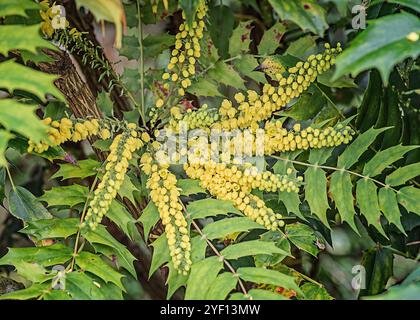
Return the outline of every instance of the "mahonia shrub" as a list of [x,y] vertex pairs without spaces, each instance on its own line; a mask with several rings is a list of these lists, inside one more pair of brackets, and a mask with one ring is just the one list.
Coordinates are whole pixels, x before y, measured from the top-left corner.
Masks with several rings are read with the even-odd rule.
[[[18,224],[24,247],[6,241],[0,252],[0,262],[8,292],[0,285],[0,299],[139,299],[132,287],[139,283],[151,298],[261,300],[353,298],[371,296],[387,299],[408,299],[420,294],[420,280],[409,273],[418,273],[420,211],[418,106],[419,44],[419,6],[408,1],[376,2],[368,7],[368,27],[356,29],[350,6],[337,2],[269,0],[265,1],[229,1],[229,5],[216,1],[105,0],[97,3],[85,0],[67,1],[1,0],[0,11],[0,89],[4,94],[0,100],[0,196],[13,224]],[[35,177],[19,172],[19,166],[36,167],[42,174]],[[364,287],[354,287],[354,266],[358,266]],[[104,40],[112,27],[116,37],[111,49]],[[92,24],[88,12],[100,20],[97,28],[80,29]],[[410,269],[404,282],[397,272],[398,268]],[[345,286],[335,278],[333,273],[346,274]],[[340,268],[342,255],[350,256]],[[384,29],[391,35],[384,38]]]

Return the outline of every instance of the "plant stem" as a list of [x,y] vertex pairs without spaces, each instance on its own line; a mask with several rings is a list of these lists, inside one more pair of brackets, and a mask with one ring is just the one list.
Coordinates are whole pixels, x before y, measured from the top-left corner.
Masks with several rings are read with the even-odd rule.
[[138,26],[138,39],[140,51],[139,74],[140,74],[141,96],[141,104],[139,112],[142,116],[144,126],[145,124],[145,107],[144,86],[144,57],[143,36],[143,31],[141,17],[141,9],[140,0],[137,0],[137,4]]
[[8,166],[7,165],[5,166],[8,176],[9,180],[14,191],[16,191],[16,187],[15,185],[12,177]]

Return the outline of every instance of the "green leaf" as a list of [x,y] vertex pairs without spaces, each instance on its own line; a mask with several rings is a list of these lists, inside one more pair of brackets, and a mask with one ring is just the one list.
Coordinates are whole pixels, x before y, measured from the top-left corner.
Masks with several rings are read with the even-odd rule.
[[261,55],[269,55],[274,53],[279,46],[282,38],[286,30],[286,28],[282,23],[278,22],[272,26],[269,30],[265,31],[261,40],[259,44],[258,45],[258,53]]
[[360,296],[373,295],[383,292],[387,283],[389,278],[393,275],[393,255],[391,251],[385,248],[377,247],[378,248],[373,248],[365,252],[362,258],[362,265],[365,269],[365,289],[362,289],[359,294]]
[[411,41],[406,37],[411,33],[420,33],[420,21],[417,16],[404,12],[403,13],[393,14],[374,20],[369,21],[367,29],[360,33],[351,43],[350,47],[345,50],[336,60],[336,72],[333,79],[336,79],[350,72],[354,77],[362,71],[373,68],[378,69],[385,84],[387,84],[389,75],[395,64],[409,57],[416,58],[420,52],[420,47],[417,41]]
[[[154,35],[149,35],[143,39],[144,51],[144,53],[145,57],[149,57],[154,58],[156,57],[165,50],[169,49],[170,47],[174,45],[175,41],[175,36],[173,35],[168,34],[164,33],[166,34]],[[138,40],[136,39],[136,40],[138,44]]]
[[76,163],[78,164],[63,163],[65,164],[59,164],[59,170],[50,177],[53,179],[60,177],[64,180],[72,178],[78,178],[83,179],[87,177],[92,176],[97,174],[97,170],[99,169],[101,165],[98,161],[91,159],[87,159],[85,160],[81,160]]
[[416,163],[415,163],[402,167],[399,168],[387,176],[385,181],[387,185],[393,186],[397,186],[401,185],[405,183],[409,180],[415,178],[420,175],[420,162]]
[[37,263],[45,267],[59,264],[63,264],[72,258],[73,249],[62,244],[58,243],[50,246],[38,247],[16,248],[10,248],[7,254],[0,259],[0,265],[13,265],[17,262],[18,263],[22,260],[29,263]]
[[38,107],[20,103],[15,100],[9,99],[0,99],[0,123],[7,129],[18,133],[36,142],[40,141],[47,138],[46,130],[47,126],[43,124],[35,114],[36,108]]
[[253,80],[260,83],[266,83],[267,81],[263,73],[262,73],[258,71],[254,71],[257,66],[258,68],[259,64],[257,60],[254,56],[247,54],[244,55],[240,57],[242,58],[236,59],[233,62],[233,63],[236,69],[244,76],[248,77]]
[[[96,250],[106,255],[107,257],[112,259],[116,255],[116,261],[118,265],[126,269],[134,277],[136,277],[136,272],[133,265],[133,261],[136,259],[127,248],[115,239],[112,236],[106,229],[103,225],[98,225],[95,230],[82,230],[82,236],[88,241],[92,244],[104,245],[106,247],[100,246],[94,246]],[[113,250],[109,250],[110,247]]]
[[394,224],[405,235],[405,231],[401,223],[401,214],[399,209],[396,195],[393,190],[386,188],[381,188],[378,193],[379,205],[380,208],[389,222]]
[[23,260],[19,261],[15,261],[14,264],[18,274],[23,277],[28,281],[41,283],[49,279],[51,279],[56,275],[54,274],[49,274],[47,270],[39,264],[38,263],[28,262],[27,262]]
[[222,61],[218,61],[214,67],[208,71],[207,76],[217,82],[230,86],[234,87],[236,89],[247,90],[244,84],[244,80],[240,76],[233,68]]
[[333,300],[333,299],[328,293],[325,288],[319,286],[319,285],[312,283],[307,282],[301,286],[301,290],[305,293],[306,300]]
[[290,290],[294,290],[299,293],[302,293],[300,289],[296,283],[294,277],[286,275],[275,270],[266,269],[262,268],[248,267],[242,267],[237,270],[238,275],[241,279],[259,284],[267,284],[285,288]]
[[229,40],[233,32],[234,22],[234,16],[232,11],[230,7],[223,5],[219,5],[212,8],[209,12],[209,22],[208,29],[212,40],[214,44],[218,51],[218,54],[224,59],[228,58]]
[[19,1],[13,0],[2,0],[0,4],[0,17],[10,16],[17,15],[27,17],[27,15],[26,11],[29,10],[38,10],[40,9],[39,4],[29,0],[23,0]]
[[115,284],[122,290],[124,290],[121,280],[124,276],[115,270],[102,259],[98,255],[83,251],[79,253],[76,257],[76,263],[82,270],[87,271],[94,274],[102,279],[106,282],[110,282]]
[[378,135],[389,128],[384,128],[376,129],[372,127],[368,130],[362,134],[357,137],[350,145],[348,145],[344,151],[338,158],[337,167],[348,169],[357,162],[359,158],[375,140]]
[[299,208],[299,206],[301,202],[299,196],[299,194],[297,193],[280,192],[279,195],[279,201],[280,201],[284,204],[286,208],[288,213],[290,213],[295,214],[295,215],[303,220],[307,220],[306,219],[301,212]]
[[233,218],[226,218],[209,224],[203,229],[203,233],[207,236],[207,238],[211,240],[219,238],[219,239],[223,238],[228,235],[239,232],[243,232],[247,231],[251,229],[260,229],[265,227],[257,223],[246,217],[235,217]]
[[266,290],[260,289],[252,289],[248,291],[248,297],[246,296],[242,293],[235,293],[230,296],[230,300],[251,300],[249,299],[256,300],[287,300],[284,296],[274,292]]
[[276,253],[272,254],[259,254],[254,257],[256,267],[262,267],[273,266],[279,263],[288,256],[292,257],[291,252],[291,247],[290,243],[282,232],[278,231],[268,231],[260,236],[261,240],[264,241],[271,242],[275,243],[276,246],[287,254],[280,254]]
[[385,150],[379,152],[374,155],[364,167],[363,174],[372,177],[379,175],[385,168],[401,158],[403,158],[404,154],[418,147],[419,146],[406,146],[398,145],[389,148]]
[[316,257],[319,251],[316,245],[317,238],[314,234],[312,229],[306,225],[299,223],[290,224],[286,225],[285,230],[285,234],[288,239],[298,248],[307,252]]
[[39,240],[45,239],[56,238],[67,238],[72,235],[77,233],[79,226],[80,221],[79,218],[51,218],[53,219],[36,220],[28,222],[26,227],[19,232],[21,232],[32,236]]
[[12,59],[4,62],[0,63],[0,73],[2,76],[0,79],[0,87],[12,91],[18,89],[27,91],[39,97],[42,101],[46,101],[45,95],[49,93],[60,99],[65,100],[65,99],[59,90],[55,87],[53,83],[57,78],[55,75],[46,74],[21,65],[17,63]]
[[189,203],[187,207],[187,211],[192,219],[198,219],[207,217],[212,216],[222,215],[226,215],[230,213],[234,213],[239,215],[242,213],[234,207],[232,201],[226,200],[221,200],[208,198],[206,199],[199,200]]
[[123,199],[125,197],[133,203],[135,203],[135,201],[133,193],[136,191],[138,191],[137,187],[133,184],[129,175],[125,175],[124,181],[123,182],[118,192],[118,193]]
[[201,193],[206,193],[206,190],[199,186],[200,183],[199,180],[187,179],[178,179],[177,182],[177,187],[181,189],[180,194],[184,196],[188,196]]
[[51,284],[40,284],[34,283],[36,284],[33,284],[29,287],[25,289],[19,290],[5,294],[0,296],[0,300],[27,300],[36,298],[40,296],[46,292],[49,288]]
[[47,202],[49,207],[54,206],[66,206],[73,207],[78,204],[84,203],[86,200],[89,193],[89,189],[87,187],[76,184],[72,184],[74,185],[54,187],[43,194],[38,200]]
[[318,75],[317,80],[320,83],[331,88],[356,88],[358,87],[355,83],[353,79],[346,75],[342,76],[335,80],[333,80],[333,73],[334,73],[333,69],[329,69],[329,70]]
[[39,48],[46,48],[53,49],[57,48],[49,42],[43,39],[40,34],[40,28],[38,24],[26,26],[22,25],[0,25],[0,53],[6,56],[12,50],[26,50],[33,53],[37,53]]
[[358,205],[360,209],[361,214],[365,216],[367,220],[369,225],[372,225],[386,237],[384,230],[382,228],[380,220],[381,213],[379,208],[377,192],[377,188],[374,182],[370,180],[366,179],[361,179],[357,182],[356,193],[356,197]]
[[51,290],[43,295],[43,300],[71,300],[71,297],[67,291],[61,290]]
[[8,163],[5,157],[4,158],[4,154],[8,146],[8,144],[9,140],[13,138],[15,136],[10,133],[4,130],[0,130],[0,166],[4,167],[8,166]]
[[327,195],[327,181],[325,172],[319,168],[311,167],[306,170],[304,175],[306,184],[305,189],[305,198],[309,205],[312,213],[319,217],[319,218],[325,226],[329,227],[326,212],[329,207]]
[[233,32],[230,38],[229,43],[229,56],[234,57],[242,53],[249,51],[249,46],[251,41],[250,36],[250,32],[252,28],[251,21],[247,21],[243,22],[240,22],[236,29]]
[[103,292],[100,287],[100,284],[90,277],[85,273],[80,271],[74,271],[66,274],[65,281],[66,290],[71,294],[73,300],[104,300],[106,299]]
[[148,239],[149,234],[151,230],[156,224],[159,221],[160,217],[158,210],[154,203],[150,201],[142,213],[138,220],[138,222],[142,223],[143,227],[144,235],[145,239]]
[[284,0],[269,0],[269,2],[273,8],[275,10],[282,20],[289,20],[295,23],[302,29],[305,31],[310,31],[323,37],[324,32],[328,27],[325,16],[325,12],[323,8],[312,0],[296,0],[292,1]]
[[229,272],[225,272],[217,276],[211,285],[209,289],[205,298],[207,300],[224,300],[232,290],[236,287],[238,280],[233,274]]
[[228,246],[220,252],[223,257],[228,260],[241,258],[241,257],[254,255],[263,254],[271,255],[276,253],[281,254],[287,256],[290,254],[289,253],[277,247],[274,242],[270,242],[259,240],[253,240],[249,241],[241,242],[234,244]]
[[186,17],[187,24],[190,25],[192,24],[195,18],[196,13],[199,5],[200,4],[200,0],[180,0],[179,3],[179,5],[185,13]]
[[316,36],[311,36],[307,36],[301,37],[295,41],[291,42],[287,49],[285,53],[285,55],[290,55],[298,58],[304,60],[311,54],[315,54],[317,50],[316,45]]
[[358,230],[355,224],[354,219],[356,213],[354,208],[352,188],[353,188],[351,180],[349,173],[342,171],[338,171],[331,174],[330,185],[330,190],[332,197],[339,212],[341,218],[350,225],[353,230],[358,234],[359,234]]
[[223,95],[219,92],[217,84],[210,80],[205,78],[200,78],[197,82],[193,82],[193,84],[189,87],[187,91],[197,96],[219,97],[223,97]]
[[201,300],[205,299],[208,292],[210,288],[216,280],[219,272],[223,267],[223,262],[217,256],[213,256],[205,259],[196,263],[192,265],[190,275],[187,282],[187,287],[185,295],[185,300]]
[[416,0],[373,0],[370,4],[370,6],[372,6],[379,3],[386,2],[390,3],[399,4],[406,7],[410,8],[419,12],[420,12],[420,3]]
[[138,240],[140,236],[137,229],[135,225],[136,221],[130,213],[124,206],[114,199],[111,204],[107,213],[107,217],[113,221],[131,240]]
[[152,260],[149,272],[149,279],[157,269],[164,264],[171,260],[171,258],[169,249],[167,241],[166,234],[162,233],[156,240],[152,242],[151,246],[153,247],[153,253]]
[[402,205],[410,212],[417,213],[415,214],[420,215],[420,189],[416,188],[412,186],[408,186],[399,190],[397,194],[397,198],[399,203]]
[[38,201],[34,195],[23,187],[18,186],[14,189],[11,189],[8,197],[9,205],[9,209],[10,213],[16,217],[25,221],[32,221],[40,219],[48,219],[52,217],[52,216],[42,204]]

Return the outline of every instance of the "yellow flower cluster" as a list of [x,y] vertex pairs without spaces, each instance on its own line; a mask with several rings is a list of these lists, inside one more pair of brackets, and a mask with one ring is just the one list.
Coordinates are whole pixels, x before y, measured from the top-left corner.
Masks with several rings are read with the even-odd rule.
[[[83,226],[87,226],[93,231],[100,222],[109,209],[111,203],[116,196],[124,180],[129,164],[134,152],[143,146],[143,141],[138,138],[138,133],[136,130],[128,130],[116,136],[113,141],[110,147],[110,152],[106,160],[105,173],[102,179],[94,193],[94,198],[90,201],[88,210],[87,210]],[[135,129],[135,125],[131,126],[131,129]]]
[[[181,96],[185,94],[185,90],[191,85],[191,76],[195,75],[195,69],[196,59],[201,56],[201,50],[200,41],[203,37],[203,33],[205,26],[204,18],[207,11],[207,7],[204,0],[201,1],[196,14],[196,20],[192,22],[191,27],[185,22],[179,26],[179,31],[176,35],[175,47],[172,51],[170,61],[167,67],[168,71],[162,75],[162,79],[174,82],[180,82],[180,87],[177,92]],[[168,90],[170,84],[166,82],[165,86]],[[183,18],[186,19],[185,13],[183,11]]]
[[77,120],[73,121],[67,118],[63,118],[59,121],[53,121],[49,117],[42,120],[44,124],[48,125],[48,141],[43,141],[36,143],[30,140],[28,148],[28,152],[33,152],[41,153],[47,151],[50,146],[57,146],[68,141],[78,142],[92,136],[100,134],[105,139],[109,138],[110,134],[109,130],[105,128],[101,130],[97,119],[87,120]]
[[268,171],[262,172],[258,172],[257,168],[247,164],[243,171],[234,165],[230,167],[223,163],[216,163],[211,160],[203,164],[195,163],[188,163],[184,165],[185,172],[191,179],[200,179],[200,185],[205,188],[214,196],[219,199],[232,201],[233,205],[253,220],[271,230],[275,230],[284,225],[281,214],[277,214],[270,208],[266,207],[264,201],[255,195],[251,194],[252,189],[258,189],[262,191],[273,192],[281,191],[294,192],[298,192],[299,187],[298,183],[303,179],[300,177],[294,180],[286,176],[282,176],[276,175]]
[[342,51],[340,44],[335,48],[330,48],[329,44],[325,44],[326,49],[322,54],[312,55],[304,62],[299,62],[293,67],[289,68],[286,77],[281,73],[276,74],[276,79],[279,83],[279,87],[275,87],[269,84],[264,84],[262,95],[253,90],[248,90],[246,96],[242,93],[237,93],[234,97],[238,105],[237,109],[230,100],[223,101],[219,109],[221,121],[213,126],[230,130],[240,128],[250,128],[254,130],[258,128],[258,121],[269,119],[273,112],[279,110],[284,107],[293,99],[299,97],[301,93],[308,89],[311,83],[315,81],[318,75],[328,70],[335,62],[335,56]]
[[166,166],[160,166],[153,164],[153,160],[150,154],[146,153],[141,157],[141,166],[143,171],[150,176],[149,177],[147,184],[148,189],[149,187],[151,199],[158,209],[162,222],[165,228],[165,233],[173,263],[178,272],[187,275],[191,266],[191,245],[187,222],[183,213],[183,208],[180,202],[180,193],[176,185],[177,181],[175,175],[170,172]]
[[212,124],[216,122],[219,118],[219,115],[213,110],[209,110],[207,104],[203,104],[198,110],[194,111],[192,109],[188,109],[186,113],[181,113],[180,108],[176,107],[171,108],[171,113],[172,117],[169,123],[168,127],[175,132],[179,132],[181,121],[186,125],[185,129],[187,130],[199,128],[209,130]]
[[309,148],[313,149],[325,147],[332,147],[344,144],[348,144],[352,139],[355,132],[348,126],[344,126],[340,123],[333,127],[328,127],[321,129],[309,127],[302,129],[300,124],[295,124],[292,131],[289,131],[282,127],[282,121],[269,121],[265,123],[264,148],[264,154],[269,155],[280,152],[284,152],[304,149],[305,151]]

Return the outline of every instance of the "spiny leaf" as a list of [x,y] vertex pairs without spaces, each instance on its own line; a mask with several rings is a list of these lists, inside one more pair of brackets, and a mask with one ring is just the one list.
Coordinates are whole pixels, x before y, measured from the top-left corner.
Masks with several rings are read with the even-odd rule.
[[46,139],[47,135],[46,132],[47,126],[43,124],[35,114],[37,107],[20,103],[18,101],[11,99],[0,99],[0,123],[7,129],[18,133],[36,142]]
[[250,36],[250,32],[252,28],[251,25],[251,21],[247,21],[245,22],[240,22],[236,29],[234,30],[232,35],[229,41],[229,53],[231,57],[237,56],[243,52],[247,52],[249,50],[249,46],[251,41]]
[[221,215],[226,215],[229,213],[241,214],[241,212],[233,206],[232,202],[227,200],[221,200],[208,198],[206,199],[198,200],[190,203],[187,207],[187,211],[191,217],[191,218],[196,219],[205,218],[205,217]]
[[365,216],[369,225],[373,225],[378,231],[386,237],[386,235],[381,225],[380,219],[381,213],[379,208],[377,192],[377,188],[374,182],[370,180],[366,179],[361,179],[357,182],[356,193],[356,197],[358,205],[360,209],[361,214]]
[[19,290],[5,294],[0,296],[0,300],[27,300],[36,298],[42,295],[45,291],[49,289],[50,285],[51,284],[45,283],[41,284],[35,283],[29,287],[25,289]]
[[51,279],[56,276],[54,275],[56,274],[50,273],[44,267],[37,263],[32,262],[28,262],[24,260],[17,261],[17,259],[14,263],[14,265],[16,269],[18,274],[28,280],[28,281],[41,283],[49,279]]
[[0,73],[2,76],[0,79],[0,87],[12,91],[16,89],[24,90],[38,96],[42,101],[46,101],[45,95],[49,93],[60,99],[65,100],[65,99],[59,90],[55,87],[53,83],[57,78],[56,76],[37,71],[19,64],[12,59],[4,62],[0,63]]
[[38,48],[44,48],[55,49],[55,47],[49,42],[43,39],[40,34],[40,29],[38,24],[26,26],[22,25],[0,25],[0,53],[6,56],[12,50],[26,50],[33,53],[37,53]]
[[74,272],[67,273],[65,279],[66,290],[69,292],[74,300],[105,300],[106,298],[103,292],[98,285],[99,283],[95,281],[84,272],[78,271],[72,271]]
[[292,1],[284,0],[269,0],[269,2],[273,8],[278,14],[282,20],[288,20],[292,21],[305,31],[308,30],[312,32],[321,36],[325,33],[324,32],[328,27],[325,16],[325,12],[323,8],[312,0],[296,0]]
[[255,71],[255,68],[259,66],[259,64],[257,60],[254,56],[248,54],[244,54],[240,59],[234,59],[233,63],[236,69],[244,76],[248,77],[253,80],[260,83],[266,83],[267,81],[263,73],[259,72],[260,71]]
[[49,207],[52,206],[66,206],[73,207],[78,204],[84,203],[86,201],[89,191],[87,187],[76,184],[71,185],[67,186],[54,187],[43,194],[38,200],[47,202]]
[[251,300],[249,299],[256,300],[287,300],[284,296],[274,292],[266,290],[260,289],[252,289],[248,291],[248,296],[243,295],[245,294],[239,292],[235,293],[230,296],[229,300]]
[[79,226],[79,218],[55,218],[51,219],[47,219],[41,220],[29,221],[26,227],[19,232],[21,232],[32,236],[38,239],[38,240],[54,238],[67,238],[72,235],[77,233]]
[[8,145],[9,140],[11,140],[14,136],[9,132],[4,130],[0,130],[0,167],[4,167],[8,165],[6,158],[5,159],[4,154]]
[[180,0],[179,3],[179,5],[185,13],[186,17],[186,22],[187,20],[188,25],[191,25],[193,23],[198,7],[200,3],[200,0]]
[[279,272],[275,270],[266,269],[262,268],[248,267],[242,267],[237,270],[238,275],[241,279],[259,284],[268,284],[284,288],[291,290],[294,290],[299,293],[302,293],[300,289],[296,283],[294,277],[289,276]]
[[138,231],[135,225],[136,221],[130,213],[124,206],[114,199],[111,203],[110,207],[107,213],[107,217],[115,223],[131,240],[136,241],[140,238]]
[[149,234],[153,226],[158,222],[160,218],[158,210],[154,203],[151,200],[143,211],[139,219],[138,218],[138,222],[142,223],[143,227],[144,235],[145,239],[148,239]]
[[0,17],[11,16],[16,15],[23,16],[27,16],[26,10],[39,10],[39,4],[29,0],[22,0],[18,1],[14,0],[2,0],[0,4]]
[[316,257],[319,251],[315,244],[317,240],[314,234],[312,229],[306,225],[299,223],[290,224],[286,225],[285,230],[285,234],[288,239],[298,248],[307,252]]
[[355,224],[354,219],[356,213],[354,208],[351,178],[349,173],[342,171],[337,171],[332,174],[330,182],[330,191],[333,199],[342,219],[349,224],[354,231],[359,234],[358,230]]
[[405,183],[409,180],[415,178],[420,175],[420,162],[418,162],[402,167],[401,167],[396,170],[387,176],[385,181],[387,185],[393,186],[397,186],[401,185]]
[[235,217],[233,218],[228,218],[217,221],[207,225],[203,230],[203,232],[210,240],[219,238],[223,238],[228,235],[239,232],[243,232],[247,231],[251,229],[260,229],[264,227],[257,223],[246,217]]
[[266,254],[271,255],[276,253],[281,254],[286,256],[290,254],[289,253],[279,248],[272,242],[263,241],[259,240],[250,240],[252,241],[238,242],[240,243],[230,245],[221,251],[221,255],[226,259],[237,259],[241,257],[254,255],[261,254]]
[[208,79],[202,78],[201,78],[196,82],[195,82],[189,87],[187,91],[193,94],[198,96],[219,97],[223,97],[223,95],[219,92],[217,84],[212,81]]
[[224,59],[228,57],[229,39],[232,35],[234,24],[234,16],[231,8],[225,5],[219,5],[212,8],[209,12],[209,22],[208,29],[212,40],[220,56]]
[[406,153],[414,149],[419,147],[417,146],[406,146],[398,145],[389,148],[385,150],[379,152],[374,155],[364,167],[363,174],[372,177],[379,175],[385,168],[403,157],[405,153]]
[[311,208],[311,212],[318,216],[319,218],[325,226],[329,227],[327,219],[326,212],[329,207],[327,196],[327,181],[325,172],[319,168],[309,167],[305,172],[305,180],[306,184],[305,189],[305,198]]
[[211,285],[208,291],[205,300],[224,300],[232,290],[236,287],[238,280],[233,274],[229,272],[225,272],[217,276],[217,277]]
[[401,232],[405,234],[405,231],[401,223],[401,215],[400,211],[398,207],[397,199],[396,195],[393,190],[386,188],[381,188],[378,193],[379,205],[380,208],[389,222],[395,224]]
[[328,293],[326,289],[316,284],[307,282],[301,286],[301,288],[305,295],[307,301],[308,300],[333,300],[333,299]]
[[231,86],[237,89],[245,90],[246,88],[244,84],[244,81],[234,69],[223,61],[219,61],[208,73],[207,76],[211,79],[218,82],[226,85]]
[[399,203],[405,207],[408,211],[415,213],[420,216],[420,189],[412,186],[408,186],[399,190],[397,194],[397,198]]
[[50,177],[53,179],[60,177],[64,180],[72,178],[78,178],[83,179],[90,176],[97,174],[97,170],[102,165],[98,161],[91,159],[87,159],[85,160],[81,160],[76,163],[78,164],[68,164],[70,163],[59,164],[59,170],[55,174]]
[[350,72],[354,77],[362,71],[372,68],[378,69],[385,84],[387,84],[389,75],[395,64],[409,57],[416,58],[420,53],[420,47],[417,41],[410,40],[407,36],[411,33],[420,33],[420,21],[417,16],[404,12],[403,13],[391,14],[369,22],[367,29],[360,33],[351,43],[350,47],[338,56],[336,63],[336,72],[333,79],[336,79]]
[[286,30],[285,26],[279,22],[278,22],[272,26],[269,30],[265,31],[261,40],[259,44],[258,45],[258,53],[261,55],[268,55],[273,54],[280,44],[280,41],[282,37]]
[[178,179],[177,182],[177,187],[181,189],[180,193],[185,196],[189,196],[194,194],[205,193],[206,193],[206,190],[199,186],[199,180],[187,179]]
[[385,128],[375,129],[373,127],[357,137],[344,151],[338,158],[337,167],[348,169],[357,162],[359,158],[375,140],[378,135],[389,128]]
[[166,234],[161,234],[157,239],[153,241],[151,245],[153,248],[153,253],[152,260],[149,272],[149,279],[157,269],[161,266],[167,262],[171,260],[170,252],[169,249],[167,241]]
[[52,217],[52,216],[42,204],[38,201],[34,195],[23,187],[17,186],[16,188],[11,190],[8,197],[9,205],[9,209],[10,213],[16,217],[25,221],[34,221],[40,219],[48,219]]
[[187,282],[187,287],[185,295],[185,300],[196,300],[205,299],[208,291],[216,279],[219,272],[223,266],[223,262],[217,256],[213,256],[205,259],[196,263],[192,265],[190,275]]

